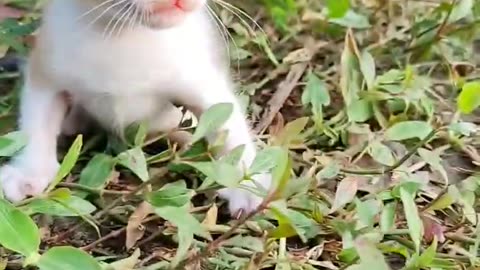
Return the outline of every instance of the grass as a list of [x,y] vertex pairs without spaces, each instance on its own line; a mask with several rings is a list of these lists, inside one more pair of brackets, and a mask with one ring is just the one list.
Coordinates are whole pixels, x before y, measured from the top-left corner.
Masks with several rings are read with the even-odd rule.
[[[480,98],[479,47],[480,3],[476,0],[431,1],[376,0],[351,1],[266,0],[211,4],[226,28],[233,70],[240,96],[245,102],[262,150],[252,168],[270,168],[276,177],[276,188],[266,196],[263,204],[254,214],[233,221],[227,214],[224,202],[216,198],[213,190],[232,183],[231,174],[218,175],[208,170],[214,166],[230,168],[225,160],[213,161],[207,158],[214,147],[199,141],[184,154],[163,138],[146,139],[141,125],[129,129],[126,144],[104,134],[66,139],[61,152],[63,170],[50,192],[14,205],[0,199],[0,243],[3,247],[1,264],[8,269],[22,269],[27,263],[43,269],[201,269],[477,269],[480,243],[479,211],[480,159],[479,112]],[[0,17],[19,17],[2,20],[0,26],[0,63],[5,68],[12,57],[24,57],[28,52],[29,36],[38,25],[40,1],[7,0],[6,4],[22,11],[0,10]],[[0,127],[4,136],[0,137],[0,155],[6,160],[25,144],[20,133],[14,133],[18,91],[22,79],[15,68],[0,70]],[[227,109],[216,106],[207,122],[219,124],[214,116]],[[235,160],[235,152],[228,157]]]

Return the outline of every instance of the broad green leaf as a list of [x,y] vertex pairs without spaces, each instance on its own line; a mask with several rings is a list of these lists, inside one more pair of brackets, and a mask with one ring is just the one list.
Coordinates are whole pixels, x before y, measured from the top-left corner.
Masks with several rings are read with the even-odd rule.
[[340,172],[340,165],[336,162],[330,162],[330,163],[319,171],[316,176],[316,179],[320,180],[327,179],[332,179],[336,177]]
[[306,117],[302,117],[295,120],[285,125],[285,126],[274,139],[274,145],[279,146],[289,146],[291,143],[300,138],[302,132],[305,128],[310,118]]
[[350,8],[350,0],[327,0],[327,2],[328,14],[329,18],[339,18],[343,17]]
[[373,116],[373,111],[372,106],[370,102],[366,100],[354,100],[347,108],[347,113],[350,121],[355,122],[364,122],[369,119]]
[[28,213],[31,214],[35,214],[39,213],[48,214],[54,216],[62,216],[67,217],[84,216],[90,214],[96,210],[96,208],[94,205],[87,201],[75,196],[71,196],[64,199],[56,198],[55,200],[49,199],[36,199],[31,202],[22,208]]
[[469,82],[464,84],[462,88],[462,90],[458,97],[457,102],[457,106],[460,112],[464,113],[465,114],[469,114],[471,113],[480,106],[480,81],[476,81],[474,82]]
[[474,4],[474,0],[459,0],[451,3],[455,3],[449,16],[448,21],[449,24],[455,22],[468,16],[472,14],[472,12]]
[[373,199],[368,200],[366,201],[362,201],[357,198],[354,199],[355,203],[359,220],[363,226],[367,226],[369,227],[373,225],[375,216],[380,212],[380,204],[377,200]]
[[400,141],[415,138],[417,138],[421,140],[424,139],[432,132],[433,128],[429,123],[421,121],[404,121],[406,122],[401,122],[394,125],[388,129],[385,133],[385,139],[395,141]]
[[127,168],[140,178],[144,182],[149,180],[149,174],[146,160],[145,155],[140,147],[135,148],[131,149],[118,155],[116,159],[119,164]]
[[309,73],[307,77],[307,84],[305,89],[302,95],[302,102],[304,106],[310,105],[312,106],[312,110],[315,115],[321,114],[323,106],[327,106],[331,103],[330,97],[327,86],[324,82],[313,73]]
[[87,253],[79,249],[74,248],[64,246],[66,247],[53,247],[40,257],[40,259],[36,265],[42,270],[96,270],[102,270],[100,264],[92,257]]
[[296,226],[295,221],[290,218],[288,212],[287,206],[285,201],[278,200],[271,203],[269,209],[273,214],[279,225],[274,229],[269,231],[268,237],[276,239],[293,237],[294,236],[299,236],[303,242],[308,241],[304,235],[302,230]]
[[190,248],[194,240],[194,235],[192,231],[184,228],[183,227],[179,227],[177,236],[178,238],[178,247],[175,256],[172,261],[170,267],[174,267],[178,265],[184,258],[187,255]]
[[338,185],[336,192],[335,197],[330,213],[333,213],[338,210],[342,208],[353,200],[358,190],[358,186],[357,179],[353,177],[349,176],[348,176],[343,179],[342,179]]
[[380,227],[382,232],[385,233],[394,228],[395,222],[395,217],[396,211],[395,213],[396,208],[396,204],[397,203],[393,202],[385,205],[381,212]]
[[361,14],[357,13],[352,10],[348,10],[344,15],[343,17],[339,18],[331,18],[330,17],[329,22],[353,29],[365,29],[370,27],[371,25],[369,22],[367,17]]
[[265,172],[267,172],[279,164],[279,161],[285,151],[280,147],[268,147],[257,153],[257,154],[249,170],[249,174],[255,174]]
[[47,190],[47,192],[51,191],[59,183],[69,174],[75,165],[80,155],[81,150],[83,143],[83,137],[82,135],[78,135],[65,156],[63,161],[60,166],[60,168],[54,180],[49,186]]
[[373,159],[381,164],[388,166],[392,166],[395,162],[392,151],[385,145],[380,142],[376,141],[369,145],[368,152],[369,154]]
[[0,157],[10,157],[14,155],[18,152],[26,145],[28,140],[27,138],[23,133],[16,131],[17,132],[12,132],[7,134],[0,137]]
[[11,204],[3,200],[0,200],[0,245],[8,249],[19,253],[27,257],[29,257],[38,253],[40,242],[40,236],[38,227],[30,217],[19,210],[15,209]]
[[155,213],[159,216],[177,226],[179,230],[184,230],[193,234],[197,235],[206,239],[210,239],[211,238],[208,232],[204,228],[198,220],[188,211],[188,207],[177,207],[166,206],[162,207],[155,207]]
[[258,252],[264,252],[264,244],[260,238],[251,236],[246,236],[238,235],[236,236],[231,238],[227,240],[223,243],[224,246],[237,247],[246,248],[253,251]]
[[363,51],[361,54],[360,59],[360,68],[362,72],[365,81],[367,85],[368,89],[373,89],[375,81],[376,73],[375,61],[372,55],[367,51]]
[[184,162],[184,164],[190,165],[204,174],[208,178],[213,180],[219,184],[226,187],[239,187],[240,182],[243,178],[243,174],[238,167],[225,162],[217,161],[210,162]]
[[230,117],[233,112],[233,105],[229,103],[220,103],[215,105],[214,105],[204,112],[200,118],[196,129],[193,135],[192,140],[192,144],[213,132],[215,132],[225,124]]
[[403,205],[405,217],[406,217],[409,232],[412,239],[418,252],[420,250],[422,237],[423,237],[423,224],[420,218],[418,210],[415,201],[415,193],[409,191],[402,186],[399,191],[400,191],[400,197]]
[[147,201],[155,207],[162,207],[166,206],[181,207],[186,205],[190,200],[192,196],[191,190],[187,189],[186,185],[184,181],[178,181],[173,183],[167,184],[157,191],[147,194]]
[[434,170],[441,174],[444,179],[446,187],[447,186],[448,186],[449,181],[447,173],[445,169],[442,164],[442,160],[439,153],[436,152],[438,151],[432,151],[422,148],[418,149],[418,151],[421,158]]
[[225,155],[220,158],[220,162],[224,162],[233,165],[238,165],[239,161],[240,162],[243,155],[245,151],[245,145],[241,145],[236,147],[226,155]]
[[358,269],[381,270],[390,270],[389,266],[386,262],[384,257],[381,251],[372,243],[367,239],[363,237],[360,237],[355,240],[355,247],[361,262]]
[[475,131],[477,127],[476,126],[474,123],[466,122],[457,122],[459,123],[454,123],[449,125],[449,127],[448,127],[450,131],[460,134],[464,136],[471,136]]
[[424,268],[429,268],[431,265],[436,256],[437,246],[437,239],[435,238],[433,242],[421,255],[418,261],[418,267],[423,269]]
[[99,189],[103,188],[106,185],[109,178],[112,173],[115,163],[114,159],[110,156],[103,154],[97,154],[90,160],[85,168],[81,171],[80,177],[79,184],[92,188]]

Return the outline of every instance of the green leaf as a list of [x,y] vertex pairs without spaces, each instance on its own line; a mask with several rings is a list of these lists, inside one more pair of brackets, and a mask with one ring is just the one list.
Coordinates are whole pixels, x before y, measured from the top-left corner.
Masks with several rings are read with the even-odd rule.
[[462,90],[457,100],[457,107],[460,111],[461,112],[465,114],[469,114],[471,113],[480,106],[480,81],[475,81],[477,82],[469,82],[464,84],[462,88]]
[[380,221],[380,227],[382,232],[385,233],[394,228],[395,222],[395,217],[396,211],[395,213],[396,208],[396,204],[397,203],[393,202],[385,205],[383,209],[382,209]]
[[188,211],[190,209],[187,207],[177,207],[165,206],[163,207],[155,207],[155,213],[159,216],[170,222],[176,226],[180,229],[184,229],[206,239],[210,239],[211,238],[209,234],[195,217]]
[[257,153],[257,154],[249,170],[249,174],[255,174],[265,172],[267,172],[279,164],[279,161],[282,157],[285,151],[280,147],[268,147]]
[[474,4],[474,0],[459,0],[459,1],[452,2],[456,4],[452,7],[452,9],[451,13],[448,19],[448,24],[455,22],[468,16],[472,14],[472,12]]
[[75,165],[80,155],[81,150],[83,143],[83,137],[82,135],[78,135],[65,156],[63,161],[57,174],[54,180],[49,186],[50,187],[47,189],[47,193],[54,189],[56,185],[62,181],[71,171]]
[[221,185],[225,187],[239,187],[240,182],[243,178],[243,174],[238,167],[225,162],[219,161],[215,161],[211,162],[185,162],[183,163],[193,167],[203,173],[206,177],[211,179]]
[[295,236],[299,236],[301,240],[305,243],[307,240],[302,230],[297,226],[295,221],[290,218],[289,211],[287,208],[286,201],[278,200],[271,203],[269,208],[274,216],[278,223],[278,227],[274,229],[269,231],[268,236],[269,237],[274,239],[287,238]]
[[368,149],[369,154],[373,159],[381,164],[388,166],[390,166],[394,165],[395,161],[392,151],[385,145],[380,142],[376,141],[371,144],[370,145]]
[[430,246],[423,252],[419,258],[418,263],[418,267],[422,269],[427,268],[429,268],[431,265],[436,256],[437,246],[437,240],[435,237],[434,240]]
[[12,157],[18,152],[27,144],[28,140],[27,138],[23,133],[16,131],[17,132],[12,132],[7,134],[0,137],[0,157]]
[[310,118],[306,117],[302,117],[290,122],[286,124],[282,131],[278,134],[274,140],[274,145],[279,146],[288,146],[294,141],[300,137],[302,132],[305,128]]
[[304,106],[311,105],[314,115],[322,114],[322,107],[329,105],[331,101],[327,86],[324,82],[313,73],[311,72],[307,77],[307,84],[305,89],[302,95],[302,102]]
[[226,155],[222,156],[220,159],[221,162],[224,162],[233,165],[238,165],[239,161],[240,162],[243,155],[245,151],[245,145],[239,145],[232,150]]
[[355,122],[364,122],[369,119],[373,116],[373,111],[372,106],[370,102],[366,100],[354,100],[347,108],[347,113],[350,120],[350,121]]
[[433,130],[432,126],[428,123],[423,121],[407,121],[401,122],[396,124],[388,129],[385,133],[385,139],[393,141],[400,141],[415,138],[422,140],[426,138]]
[[22,208],[29,214],[35,214],[39,213],[48,214],[54,216],[72,217],[79,216],[84,216],[90,214],[96,210],[96,208],[94,205],[87,201],[75,196],[70,196],[67,198],[58,198],[58,196],[55,200],[49,199],[36,199],[31,202]]
[[90,160],[85,168],[81,171],[80,177],[79,184],[92,188],[100,190],[106,185],[115,165],[115,160],[111,156],[103,154],[97,154]]
[[196,142],[211,133],[216,131],[224,125],[230,117],[233,112],[233,105],[229,103],[221,103],[214,105],[204,112],[200,118],[196,129],[193,135],[192,140],[192,144]]
[[368,89],[373,89],[375,81],[376,73],[375,61],[372,55],[367,51],[363,51],[361,54],[360,59],[360,68],[363,75],[365,81],[367,85]]
[[227,240],[223,243],[224,246],[237,247],[245,248],[256,252],[264,252],[264,244],[259,238],[251,236],[246,236],[238,235],[236,236],[231,238]]
[[348,10],[343,17],[339,18],[331,18],[330,17],[329,22],[342,26],[354,29],[365,29],[370,27],[371,26],[369,22],[367,17],[361,14],[357,13],[352,10]]
[[116,159],[119,164],[127,168],[140,178],[144,182],[149,180],[149,174],[146,160],[145,155],[140,147],[135,148],[131,149],[118,155]]
[[173,183],[167,184],[157,191],[147,194],[147,201],[155,207],[162,207],[166,206],[181,207],[186,205],[190,200],[192,196],[191,190],[187,189],[186,185],[184,181],[178,181]]
[[438,151],[432,151],[422,148],[418,149],[418,151],[421,158],[435,171],[436,171],[441,174],[441,175],[444,179],[446,185],[448,186],[449,181],[447,173],[445,169],[442,164],[442,160],[439,153],[436,152]]
[[40,236],[38,227],[31,218],[19,210],[15,209],[11,204],[3,200],[0,200],[0,245],[8,249],[19,253],[27,257],[29,257],[38,253],[40,242]]
[[470,136],[474,133],[476,129],[476,125],[474,123],[466,122],[457,122],[459,123],[454,123],[450,124],[448,128],[449,128],[450,131],[460,134],[464,136]]
[[380,205],[378,201],[374,199],[369,200],[365,201],[362,201],[357,198],[355,198],[355,203],[357,211],[358,218],[362,225],[367,226],[369,227],[373,225],[374,219],[376,215],[380,212]]
[[407,222],[409,232],[412,239],[418,252],[421,246],[421,240],[423,236],[423,224],[420,218],[418,210],[415,201],[415,193],[408,190],[403,187],[401,187],[399,191],[404,210],[404,212]]
[[433,211],[442,210],[449,207],[454,203],[456,202],[456,198],[449,192],[446,193],[440,196],[440,198],[434,201],[425,211]]
[[342,179],[337,188],[335,197],[330,213],[333,213],[338,210],[342,208],[353,200],[358,190],[358,186],[357,179],[353,177],[348,176],[343,179]]
[[363,237],[360,237],[355,240],[355,247],[357,252],[360,259],[361,264],[359,265],[358,269],[383,270],[390,270],[390,268],[386,262],[384,257],[381,251],[372,243],[367,239]]
[[53,247],[40,257],[37,266],[42,270],[87,270],[102,270],[99,263],[87,253],[79,249],[71,247]]
[[350,7],[350,0],[327,0],[328,16],[331,18],[340,18],[344,16],[349,9]]

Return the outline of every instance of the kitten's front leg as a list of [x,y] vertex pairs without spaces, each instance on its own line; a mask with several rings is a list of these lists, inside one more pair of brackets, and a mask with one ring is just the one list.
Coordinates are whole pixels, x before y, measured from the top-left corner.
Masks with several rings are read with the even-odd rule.
[[65,99],[60,92],[57,91],[45,80],[33,71],[27,73],[21,98],[19,123],[21,132],[27,136],[28,142],[24,149],[8,164],[3,166],[0,170],[0,180],[5,197],[12,201],[19,201],[25,198],[29,195],[37,195],[42,193],[55,176],[59,167],[57,159],[57,137],[60,132],[62,120],[65,114],[67,105]]
[[[227,153],[240,145],[244,145],[245,149],[239,165],[243,168],[248,168],[252,163],[256,155],[256,149],[253,137],[250,133],[250,129],[246,117],[242,112],[241,107],[233,92],[233,88],[228,80],[220,76],[207,76],[199,83],[194,86],[190,86],[186,92],[177,92],[176,97],[180,99],[180,102],[194,112],[198,116],[215,104],[222,103],[231,103],[233,106],[233,112],[228,120],[225,124],[222,129],[229,131],[225,142],[223,154]],[[253,211],[259,206],[263,199],[253,193],[241,188],[226,188],[219,191],[219,195],[223,198],[229,201],[229,209],[232,215],[236,216],[241,209],[247,213]],[[271,184],[271,175],[266,173],[253,176],[256,182],[268,190]],[[250,181],[246,181],[242,184],[255,188],[255,184]],[[211,143],[212,138],[208,139]]]

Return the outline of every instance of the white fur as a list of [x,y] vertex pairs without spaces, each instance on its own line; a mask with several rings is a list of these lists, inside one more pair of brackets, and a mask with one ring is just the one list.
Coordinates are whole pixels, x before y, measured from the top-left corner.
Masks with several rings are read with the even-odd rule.
[[[249,166],[255,157],[256,151],[246,120],[234,95],[228,71],[218,61],[221,49],[215,37],[215,28],[202,7],[194,9],[180,19],[176,18],[173,26],[163,20],[157,20],[156,28],[135,24],[112,33],[106,37],[101,24],[90,26],[91,18],[77,19],[94,6],[83,3],[96,0],[53,0],[44,13],[44,20],[36,46],[32,53],[26,73],[26,80],[22,95],[20,127],[29,137],[29,143],[19,156],[0,170],[0,177],[6,197],[13,201],[23,200],[27,195],[36,195],[42,192],[56,173],[58,166],[56,154],[56,139],[62,129],[66,107],[60,91],[67,90],[72,95],[73,103],[82,106],[104,126],[114,131],[121,130],[131,123],[148,120],[152,131],[167,131],[177,126],[182,115],[172,103],[177,102],[200,114],[215,103],[226,102],[234,103],[234,113],[224,127],[229,131],[224,151],[228,151],[240,145],[246,145],[241,166]],[[237,189],[224,189],[218,194],[229,200],[230,211],[234,214],[239,210],[252,211],[262,200],[248,191]],[[270,185],[270,175],[261,175],[255,179],[267,189]],[[138,2],[151,3],[151,0],[136,0]],[[63,125],[73,126],[71,121]],[[185,0],[191,5],[192,0]]]

